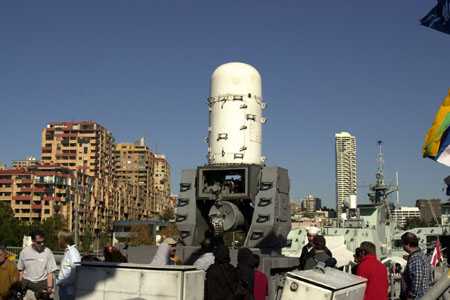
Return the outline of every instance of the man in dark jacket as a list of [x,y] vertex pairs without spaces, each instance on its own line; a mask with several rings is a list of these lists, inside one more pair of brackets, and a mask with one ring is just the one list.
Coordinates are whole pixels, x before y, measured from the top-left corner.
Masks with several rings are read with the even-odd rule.
[[238,251],[238,258],[237,256],[238,263],[237,270],[238,268],[239,277],[241,285],[247,290],[246,300],[253,299],[254,281],[255,261],[254,256],[250,249],[246,248],[240,248]]
[[208,269],[206,273],[205,292],[205,300],[228,300],[233,299],[239,283],[239,276],[236,268],[230,264],[230,260],[229,249],[222,245],[220,246],[214,251],[215,261]]
[[307,228],[307,235],[308,243],[304,246],[303,246],[301,254],[299,260],[299,268],[300,270],[304,270],[304,266],[306,261],[308,257],[311,253],[309,253],[313,250],[313,246],[312,241],[319,231],[319,229],[315,227],[311,227]]
[[304,270],[314,269],[319,262],[323,263],[328,267],[335,267],[336,261],[331,255],[330,251],[326,247],[326,241],[324,237],[320,235],[316,235],[312,242],[313,248],[308,255],[304,265]]
[[[320,229],[316,227],[310,227],[308,228],[307,229],[307,236],[308,242],[302,249],[301,255],[299,259],[299,267],[300,271],[305,269],[305,264],[307,260],[313,253],[313,243],[312,243],[315,236],[316,236],[320,233]],[[332,253],[329,249],[325,247],[325,253],[331,257],[332,257]]]
[[377,259],[376,252],[376,246],[371,242],[366,241],[362,242],[360,246],[361,256],[360,262],[357,268],[357,275],[365,278],[368,280],[364,296],[364,300],[388,300],[388,276],[386,267]]

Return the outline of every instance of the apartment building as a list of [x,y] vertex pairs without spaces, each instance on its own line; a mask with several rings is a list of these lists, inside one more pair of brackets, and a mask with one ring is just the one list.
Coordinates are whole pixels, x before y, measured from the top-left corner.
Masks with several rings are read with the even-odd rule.
[[82,121],[78,122],[56,122],[50,123],[42,130],[41,147],[41,162],[46,163],[58,164],[73,170],[79,171],[94,178],[91,199],[89,199],[88,211],[90,215],[88,219],[93,220],[91,224],[93,229],[103,230],[111,228],[113,221],[116,220],[117,214],[113,200],[113,176],[114,158],[113,154],[114,144],[114,140],[112,134],[105,128],[96,122],[90,121]]
[[119,200],[119,219],[131,219],[138,220],[151,217],[152,215],[160,212],[159,206],[155,202],[154,183],[153,178],[155,156],[151,151],[143,139],[135,143],[119,143],[115,145],[114,159],[115,186],[123,190],[127,190],[130,199],[123,199]]
[[8,202],[13,210],[15,217],[23,221],[36,222],[41,222],[50,217],[59,214],[63,216],[67,223],[69,230],[73,230],[78,222],[80,225],[79,229],[82,233],[86,224],[89,220],[85,218],[86,214],[86,199],[89,199],[90,187],[93,178],[80,172],[72,170],[66,167],[52,164],[38,164],[24,168],[7,168],[0,170],[0,202]]
[[30,156],[25,159],[21,160],[16,160],[12,161],[12,167],[15,168],[26,168],[28,167],[37,165],[38,162],[36,158],[32,156]]
[[307,212],[315,212],[321,209],[321,199],[313,196],[314,195],[309,194],[303,199],[302,204],[302,208]]
[[391,211],[392,216],[392,220],[397,223],[397,224],[400,228],[404,228],[406,224],[408,219],[419,218],[421,218],[421,213],[418,207],[408,207],[402,206],[401,208],[395,209]]
[[340,132],[335,135],[336,172],[336,211],[339,218],[344,211],[344,200],[352,195],[357,195],[357,172],[356,149],[356,138],[347,132]]
[[170,166],[165,156],[161,154],[155,154],[154,163],[154,171],[153,178],[154,182],[155,198],[155,203],[156,207],[153,208],[157,211],[161,211],[167,204],[165,203],[168,201],[171,194],[171,177]]

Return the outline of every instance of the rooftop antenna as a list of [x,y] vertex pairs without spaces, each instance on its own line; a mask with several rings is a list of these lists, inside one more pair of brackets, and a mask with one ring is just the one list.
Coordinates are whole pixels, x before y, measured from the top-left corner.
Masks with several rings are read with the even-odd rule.
[[397,188],[396,192],[396,196],[397,208],[400,209],[400,204],[399,187],[399,180],[398,171],[395,172],[396,184],[396,188]]
[[379,184],[384,184],[384,164],[383,145],[383,141],[379,140],[378,143],[378,166],[377,177],[377,181],[379,181]]

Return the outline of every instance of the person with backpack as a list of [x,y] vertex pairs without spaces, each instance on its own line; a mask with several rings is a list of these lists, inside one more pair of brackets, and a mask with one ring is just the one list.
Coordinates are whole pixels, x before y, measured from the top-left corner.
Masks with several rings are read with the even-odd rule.
[[237,270],[234,266],[230,264],[230,258],[229,249],[222,245],[215,249],[214,253],[215,261],[206,271],[205,292],[205,300],[240,300],[239,289],[239,275]]
[[313,248],[311,253],[305,261],[304,270],[314,269],[320,261],[329,267],[335,267],[337,261],[331,256],[329,251],[326,247],[326,241],[324,237],[320,235],[316,235],[312,242]]

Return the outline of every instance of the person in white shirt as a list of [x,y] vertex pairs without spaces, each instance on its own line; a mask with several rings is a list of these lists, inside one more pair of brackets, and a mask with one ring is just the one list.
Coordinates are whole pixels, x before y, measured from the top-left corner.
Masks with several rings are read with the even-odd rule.
[[172,238],[168,237],[159,245],[157,251],[150,264],[150,265],[155,266],[159,266],[174,265],[175,261],[171,258],[175,258],[176,246],[177,242]]
[[58,234],[58,242],[60,247],[65,249],[65,253],[60,265],[60,269],[58,277],[56,281],[56,285],[58,288],[59,299],[69,300],[74,299],[75,293],[75,264],[81,263],[81,257],[79,252],[74,242],[73,235],[72,233],[65,231],[60,231]]

